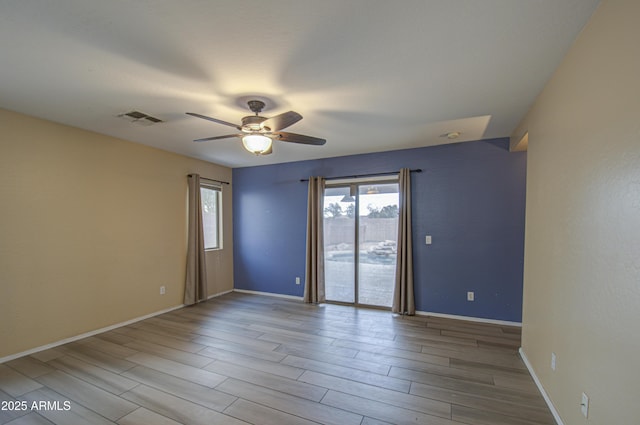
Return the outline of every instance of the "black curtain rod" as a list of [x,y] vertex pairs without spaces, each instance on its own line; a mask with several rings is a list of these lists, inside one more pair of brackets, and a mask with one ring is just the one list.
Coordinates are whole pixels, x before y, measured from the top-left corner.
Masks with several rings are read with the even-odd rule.
[[[230,183],[226,181],[222,181],[214,179],[212,179],[200,176],[200,179],[205,180],[206,180],[218,183],[225,184],[229,185]],[[193,176],[193,174],[189,174],[186,176]]]
[[[344,176],[340,176],[328,177],[324,179],[326,180],[331,180],[351,178],[373,177],[375,176],[392,175],[397,174],[400,172],[398,171],[394,172],[373,173],[369,174],[352,175]],[[419,173],[422,172],[422,169],[411,169],[410,172],[415,172]],[[308,179],[301,179],[300,182],[307,182],[310,180]]]

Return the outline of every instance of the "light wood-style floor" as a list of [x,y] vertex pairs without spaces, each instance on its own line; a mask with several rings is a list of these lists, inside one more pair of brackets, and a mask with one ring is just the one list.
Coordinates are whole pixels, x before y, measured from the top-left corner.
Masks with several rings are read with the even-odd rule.
[[[237,293],[231,293],[194,307],[185,308],[0,365],[0,399],[7,408],[12,401],[27,401],[27,411],[0,410],[0,424],[114,424],[126,425],[205,424],[385,424],[450,424],[497,425],[554,424],[554,420],[516,352],[520,344],[520,329],[430,317],[397,317],[388,312],[333,305],[314,306],[287,299]],[[51,410],[55,403],[42,410],[31,410],[32,402],[58,401],[60,410]]]

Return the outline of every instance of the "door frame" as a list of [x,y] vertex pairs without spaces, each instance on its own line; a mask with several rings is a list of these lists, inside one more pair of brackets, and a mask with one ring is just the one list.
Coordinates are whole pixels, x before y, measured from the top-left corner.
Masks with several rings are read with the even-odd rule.
[[360,232],[360,216],[359,212],[360,204],[360,197],[359,188],[362,186],[382,184],[399,184],[398,176],[381,175],[379,176],[373,176],[358,178],[348,178],[332,180],[325,183],[325,192],[327,188],[336,188],[349,187],[351,196],[355,197],[354,238],[354,302],[336,301],[327,299],[326,302],[332,304],[371,308],[390,311],[392,307],[381,306],[369,304],[363,304],[359,302],[360,254],[359,244]]

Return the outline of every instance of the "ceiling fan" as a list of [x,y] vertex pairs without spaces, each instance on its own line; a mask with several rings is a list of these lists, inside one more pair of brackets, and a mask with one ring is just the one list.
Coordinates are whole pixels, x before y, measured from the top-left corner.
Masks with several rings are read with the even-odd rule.
[[324,145],[327,140],[319,138],[298,134],[279,131],[288,127],[302,119],[301,115],[293,111],[283,113],[270,118],[263,117],[259,115],[266,104],[259,100],[250,100],[248,103],[249,109],[256,114],[242,117],[242,124],[238,125],[214,118],[187,111],[188,115],[225,125],[229,126],[241,131],[241,133],[203,138],[194,140],[194,142],[199,142],[236,137],[242,138],[243,145],[246,150],[257,155],[267,155],[272,153],[272,141],[277,140],[285,142],[313,145]]

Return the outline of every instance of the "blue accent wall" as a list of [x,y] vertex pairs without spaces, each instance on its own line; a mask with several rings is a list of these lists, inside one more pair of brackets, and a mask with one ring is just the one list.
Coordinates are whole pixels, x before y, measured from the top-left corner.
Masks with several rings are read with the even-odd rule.
[[[521,322],[525,206],[526,152],[509,152],[507,138],[430,147],[233,169],[234,288],[298,296],[303,294],[305,267],[307,184],[299,181],[310,176],[336,176],[390,172],[401,168],[422,169],[423,173],[412,173],[414,266],[414,281],[417,310],[517,322]],[[466,291],[475,291],[475,302],[466,301]],[[433,236],[432,246],[424,243],[426,234]],[[295,276],[301,277],[302,285],[295,285]]]

